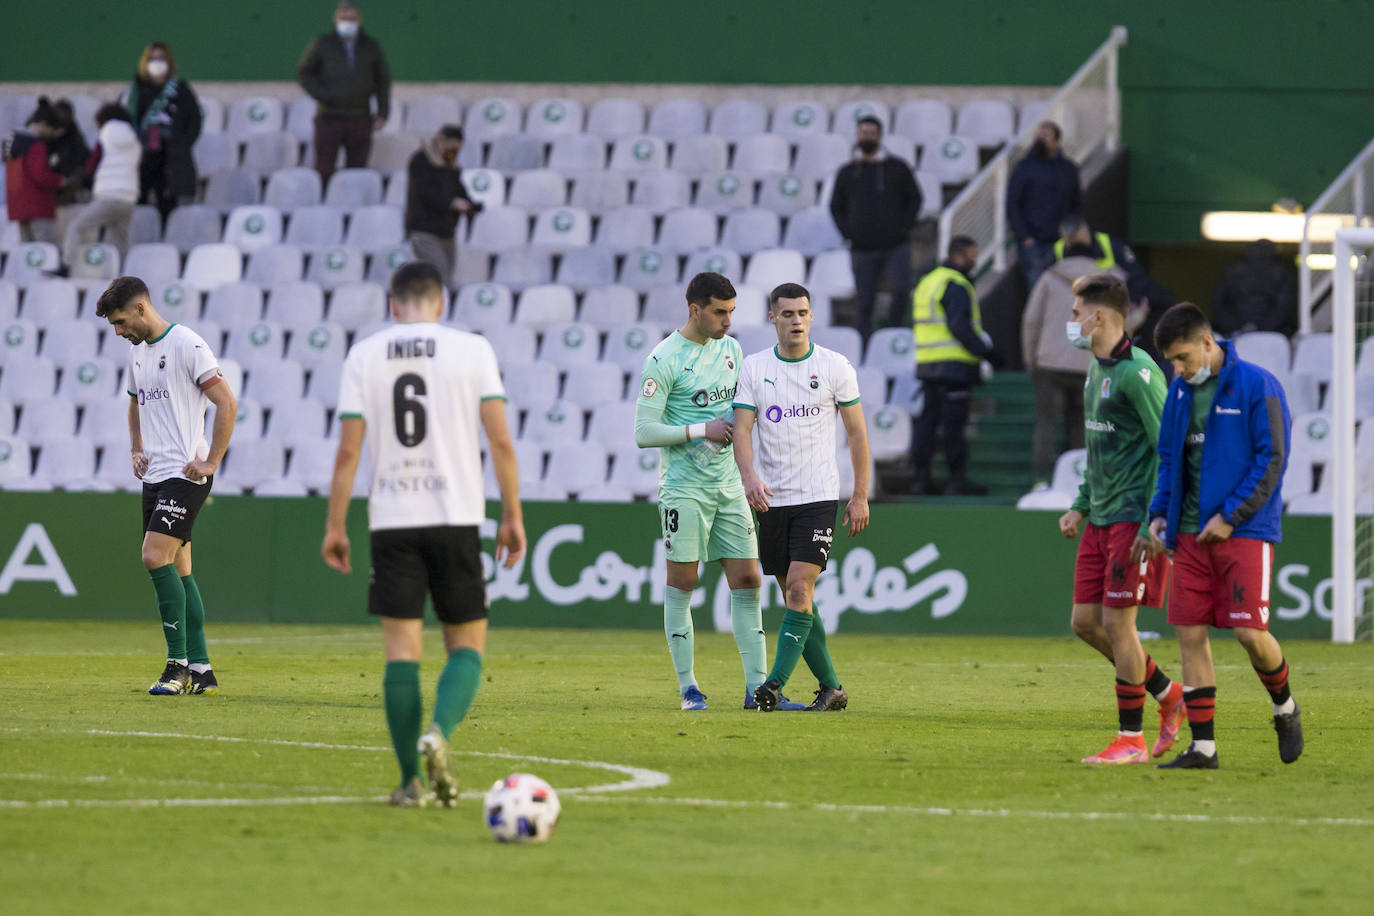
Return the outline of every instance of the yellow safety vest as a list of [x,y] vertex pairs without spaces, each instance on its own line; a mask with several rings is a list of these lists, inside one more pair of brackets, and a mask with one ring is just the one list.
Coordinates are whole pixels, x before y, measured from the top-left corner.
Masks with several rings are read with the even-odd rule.
[[920,281],[912,294],[913,312],[913,331],[917,365],[941,362],[961,362],[977,365],[981,360],[966,349],[949,330],[942,299],[948,285],[953,283],[966,289],[971,302],[973,331],[981,335],[981,315],[977,296],[972,284],[960,271],[939,265]]
[[[1116,266],[1116,262],[1113,251],[1110,238],[1105,232],[1094,233],[1094,237],[1104,256],[1096,260],[1096,264],[1104,271]],[[1064,257],[1065,241],[1061,239],[1054,244],[1054,252],[1056,261],[1062,261]]]

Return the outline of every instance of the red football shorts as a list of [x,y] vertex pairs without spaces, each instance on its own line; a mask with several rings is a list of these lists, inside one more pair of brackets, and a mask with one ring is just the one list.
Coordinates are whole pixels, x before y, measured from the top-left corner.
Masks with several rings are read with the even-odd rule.
[[1233,537],[1224,541],[1199,545],[1196,534],[1179,534],[1174,553],[1174,580],[1168,608],[1168,622],[1173,625],[1207,625],[1223,628],[1247,627],[1267,631],[1270,613],[1270,587],[1273,558],[1273,544],[1255,538]]
[[1168,556],[1161,554],[1143,563],[1133,563],[1129,556],[1140,526],[1129,521],[1106,526],[1086,525],[1078,549],[1075,566],[1074,604],[1100,604],[1107,607],[1130,607],[1134,606],[1163,607],[1169,581],[1170,563]]

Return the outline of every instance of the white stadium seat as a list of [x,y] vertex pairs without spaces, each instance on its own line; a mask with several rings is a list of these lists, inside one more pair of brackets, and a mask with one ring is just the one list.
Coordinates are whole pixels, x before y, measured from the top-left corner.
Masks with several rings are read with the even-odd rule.
[[274,284],[267,290],[267,305],[263,319],[276,322],[289,330],[296,330],[313,327],[323,321],[324,309],[324,293],[318,283],[302,280],[292,280]]
[[235,246],[221,243],[201,244],[190,250],[182,275],[182,281],[201,288],[209,289],[219,285],[238,281],[242,273],[243,261],[241,253]]
[[257,322],[252,324],[233,327],[228,331],[224,355],[239,362],[250,373],[262,365],[279,361],[283,358],[285,347],[285,333],[279,325],[267,322]]
[[346,331],[341,325],[331,322],[320,322],[312,327],[296,329],[292,331],[286,354],[287,358],[294,359],[308,370],[313,370],[323,365],[342,362],[346,355]]
[[366,253],[372,253],[399,245],[404,238],[403,212],[398,208],[383,204],[359,207],[351,214],[343,245],[356,248]]
[[[613,331],[638,320],[640,306],[638,293],[626,286],[614,284],[614,265],[612,261],[610,279],[603,284],[588,285],[578,311],[578,320],[601,330]],[[571,282],[563,277],[562,267],[567,265],[570,255],[565,255],[558,277],[559,282],[577,287],[577,283]],[[588,253],[601,254],[600,249],[586,249]]]
[[922,148],[919,168],[937,177],[945,184],[958,184],[968,181],[977,173],[979,166],[978,144],[970,138],[957,135],[951,135],[938,143]]
[[530,363],[508,363],[501,366],[508,403],[522,409],[542,408],[558,399],[560,386],[559,379],[560,375],[558,367],[544,360]]
[[619,98],[603,98],[594,103],[589,110],[585,133],[610,141],[623,137],[636,135],[644,132],[646,114],[644,106],[639,100]]
[[724,247],[737,251],[744,255],[748,255],[763,249],[778,247],[780,240],[780,219],[774,212],[757,208],[730,211],[726,216],[719,243]]
[[581,441],[569,442],[565,441],[557,444],[550,450],[549,467],[546,483],[553,487],[559,487],[575,494],[594,486],[598,486],[605,482],[607,474],[608,455],[603,447],[595,443]]
[[477,101],[468,108],[464,122],[465,139],[467,143],[477,145],[491,140],[499,136],[519,132],[521,125],[522,108],[516,100],[508,98],[489,98]]
[[961,106],[956,116],[954,133],[968,137],[981,147],[998,147],[1016,135],[1016,111],[1010,102],[999,99],[975,99]]
[[844,135],[852,139],[855,135],[858,121],[866,117],[876,117],[882,125],[884,134],[890,133],[891,117],[889,106],[885,103],[877,100],[868,99],[851,101],[843,104],[836,109],[832,126],[832,133]]
[[59,366],[65,369],[73,364],[96,358],[100,344],[100,330],[94,322],[72,319],[46,322],[40,354],[53,360]]
[[268,178],[263,202],[276,207],[288,215],[300,207],[319,204],[322,198],[322,189],[319,174],[315,169],[303,167],[281,169],[273,172]]
[[285,107],[280,99],[262,96],[240,98],[229,106],[226,132],[231,136],[241,140],[253,133],[281,131],[285,121]]
[[300,142],[296,136],[286,131],[255,132],[244,138],[244,147],[240,163],[241,167],[259,175],[266,175],[280,169],[297,167],[300,163]]
[[547,166],[561,174],[576,178],[598,172],[605,168],[607,156],[606,142],[601,137],[589,134],[565,134],[554,138],[551,143]]
[[743,137],[737,142],[732,167],[734,171],[744,176],[756,178],[771,174],[788,172],[791,168],[792,152],[791,144],[787,138],[776,134],[760,134]]
[[795,250],[783,248],[761,250],[752,255],[748,266],[743,275],[742,282],[746,285],[769,291],[780,284],[788,282],[801,283],[805,276],[805,261],[801,253]]
[[216,208],[204,205],[182,205],[173,210],[167,219],[165,238],[174,245],[181,253],[186,254],[199,245],[218,243],[222,236],[222,216]]
[[263,296],[261,288],[253,284],[244,282],[222,284],[212,289],[207,298],[204,317],[228,329],[245,326],[261,320],[263,305]]
[[795,139],[808,135],[829,133],[830,127],[830,115],[826,104],[812,100],[793,100],[778,104],[773,113],[770,129],[772,133]]
[[697,177],[708,172],[725,170],[729,154],[726,140],[720,136],[706,134],[679,138],[673,145],[668,167],[692,177]]
[[[118,386],[122,363],[114,360],[93,357],[86,360],[65,364],[58,393],[63,396],[69,398],[79,406],[88,408],[87,413],[104,408],[124,393]],[[3,418],[0,418],[0,431],[3,431]]]
[[662,214],[674,208],[689,205],[691,197],[691,182],[687,175],[681,172],[668,169],[641,171],[635,174],[633,191],[628,202],[633,205],[646,208],[656,214]]
[[24,293],[21,315],[27,320],[37,323],[40,327],[52,322],[75,319],[78,314],[79,299],[77,286],[71,280],[47,278],[31,282]]
[[610,168],[630,172],[637,172],[654,169],[662,169],[667,167],[667,147],[664,139],[658,136],[641,135],[633,137],[625,137],[615,141],[611,154]]
[[792,171],[800,177],[813,180],[822,180],[836,171],[844,164],[852,158],[854,142],[853,135],[834,133],[807,135],[798,140],[796,159]]
[[790,216],[782,241],[782,247],[794,249],[809,257],[817,255],[824,251],[840,248],[844,246],[844,240],[835,224],[828,206],[814,206]]
[[563,206],[567,202],[568,184],[563,175],[551,169],[534,169],[518,173],[511,182],[509,197],[509,203],[513,206],[535,211],[546,208]]
[[368,168],[345,168],[336,171],[332,174],[325,190],[324,203],[349,211],[358,207],[380,204],[382,197],[382,182],[380,173]]
[[311,255],[305,279],[319,284],[323,290],[329,291],[345,284],[361,282],[364,274],[364,254],[357,249],[341,246],[330,246]]
[[792,173],[765,175],[759,182],[759,189],[758,207],[770,210],[782,216],[787,217],[817,204],[817,186],[815,181]]
[[494,138],[491,142],[490,149],[486,162],[487,167],[508,175],[526,170],[543,168],[545,164],[545,141],[539,138],[521,134],[505,134]]
[[542,331],[555,324],[571,322],[575,316],[575,298],[572,290],[567,287],[550,284],[541,284],[528,287],[519,295],[515,315],[515,322]]
[[283,223],[281,212],[270,206],[241,206],[234,209],[229,216],[225,226],[223,241],[248,254],[282,241]]
[[60,264],[60,256],[57,248],[54,244],[45,242],[31,242],[21,244],[11,250],[5,260],[3,279],[10,281],[21,287],[46,278],[45,272],[56,270]]
[[1032,492],[1021,497],[1017,504],[1017,509],[1028,510],[1037,509],[1041,510],[1064,511],[1070,508],[1076,497],[1085,473],[1087,456],[1085,449],[1074,449],[1062,453],[1056,461],[1049,489]]
[[940,141],[953,133],[953,112],[948,102],[932,99],[910,99],[898,107],[892,133],[908,138],[923,147]]
[[513,298],[511,289],[503,284],[491,283],[465,284],[459,288],[454,304],[453,319],[475,329],[486,329],[510,324],[513,313]]
[[410,100],[404,113],[403,126],[405,131],[425,136],[435,135],[442,126],[461,124],[462,113],[460,101],[455,97],[447,95],[427,95]]
[[704,105],[697,99],[666,99],[656,104],[650,112],[647,130],[648,134],[670,140],[706,133],[706,113]]
[[548,98],[535,101],[526,112],[525,133],[541,139],[550,140],[558,136],[581,133],[584,119],[584,111],[582,103],[573,98]]
[[769,117],[767,108],[760,102],[754,99],[728,99],[716,105],[710,115],[708,127],[709,133],[731,141],[736,141],[746,137],[766,132]]
[[635,247],[628,251],[622,264],[619,282],[639,291],[647,291],[654,287],[665,284],[674,285],[679,282],[678,260],[676,256],[664,250],[650,247]]
[[298,246],[292,244],[276,243],[256,249],[249,257],[244,279],[263,287],[269,288],[282,283],[299,282],[304,272],[305,261],[303,250]]
[[536,216],[530,244],[555,252],[570,248],[583,247],[591,243],[592,223],[590,214],[582,208],[561,206],[542,210]]
[[571,248],[562,253],[554,278],[555,282],[583,291],[596,287],[603,287],[614,283],[616,268],[613,252],[603,249],[594,247]]
[[623,374],[618,367],[605,363],[593,363],[569,367],[563,393],[564,400],[588,411],[605,404],[620,402],[623,394],[624,382]]
[[371,322],[385,320],[387,315],[386,294],[384,289],[377,284],[364,282],[351,282],[339,285],[331,294],[327,316],[329,321],[347,330],[356,330]]
[[522,291],[528,287],[552,283],[553,266],[552,268],[553,255],[549,250],[526,247],[513,247],[507,249],[497,256],[495,269],[492,274],[493,281],[506,285],[516,292]]
[[681,207],[665,214],[659,233],[658,246],[678,254],[687,254],[696,250],[716,246],[718,228],[717,215],[709,210],[690,207]]
[[[539,355],[539,359],[550,363],[565,371],[574,367],[592,364],[597,361],[600,349],[600,336],[596,329],[591,326],[567,320],[556,323],[549,323],[544,326]],[[521,310],[526,306],[522,298]]]
[[657,325],[646,322],[623,325],[608,332],[606,344],[602,359],[606,362],[615,365],[631,375],[632,380],[637,379],[645,361],[654,347],[663,339],[663,332]]
[[755,181],[751,178],[729,170],[703,174],[697,184],[697,191],[694,203],[698,207],[722,214],[735,209],[753,207]]
[[77,426],[77,405],[69,398],[57,394],[31,399],[25,405],[16,430],[16,435],[28,442],[31,446],[42,448],[54,443],[59,443],[75,435]]
[[506,180],[498,171],[484,168],[465,168],[461,176],[463,184],[470,198],[488,208],[499,207],[506,203]]

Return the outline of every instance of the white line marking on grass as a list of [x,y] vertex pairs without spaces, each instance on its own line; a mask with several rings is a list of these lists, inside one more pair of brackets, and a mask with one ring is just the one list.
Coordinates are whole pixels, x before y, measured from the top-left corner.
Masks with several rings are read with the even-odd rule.
[[63,799],[50,799],[34,801],[0,800],[0,808],[25,808],[42,809],[65,808],[144,808],[167,807],[227,807],[350,804],[386,802],[387,796],[307,796],[299,797],[227,798],[110,799],[103,800]]

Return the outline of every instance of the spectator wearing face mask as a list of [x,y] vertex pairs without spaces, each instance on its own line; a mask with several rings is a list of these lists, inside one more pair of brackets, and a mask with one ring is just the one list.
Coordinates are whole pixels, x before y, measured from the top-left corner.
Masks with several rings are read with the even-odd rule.
[[21,240],[25,242],[50,242],[54,239],[55,194],[64,184],[63,176],[54,169],[56,158],[47,145],[60,127],[60,116],[46,97],[42,97],[24,127],[5,139],[3,146],[6,178],[6,206],[9,220],[18,223]]
[[199,101],[190,84],[179,75],[175,59],[168,45],[156,40],[145,48],[140,58],[135,78],[129,90],[127,107],[143,149],[139,175],[139,195],[141,200],[155,204],[164,219],[179,204],[191,201],[196,194],[198,176],[191,151],[202,130],[202,116]]
[[64,261],[68,268],[77,261],[82,246],[98,240],[101,230],[105,230],[106,240],[120,250],[121,258],[129,248],[129,231],[134,207],[138,199],[141,145],[131,123],[129,114],[123,106],[113,103],[101,107],[96,116],[100,137],[90,160],[94,179],[91,202],[74,218],[66,230],[63,248]]
[[1018,257],[1028,293],[1040,275],[1054,260],[1054,247],[1060,236],[1060,226],[1067,215],[1082,212],[1082,201],[1078,166],[1061,152],[1062,133],[1058,125],[1050,121],[1043,121],[1036,128],[1034,142],[1029,153],[1018,162],[1012,172],[1007,193],[1007,215],[1011,229],[1019,244]]
[[[371,134],[384,126],[389,115],[391,79],[387,63],[379,43],[363,31],[361,13],[352,0],[340,0],[334,15],[334,30],[314,38],[303,54],[297,69],[298,83],[318,104],[314,127],[314,144],[317,170],[325,184],[334,170],[340,148],[344,149],[346,168],[366,167],[371,145]],[[371,99],[376,96],[376,116],[371,115]]]
[[439,269],[446,283],[451,280],[455,255],[456,224],[460,215],[475,213],[481,207],[471,200],[462,181],[458,157],[463,144],[463,129],[457,125],[445,125],[412,156],[409,162],[405,224],[406,233],[418,260],[429,262]]

